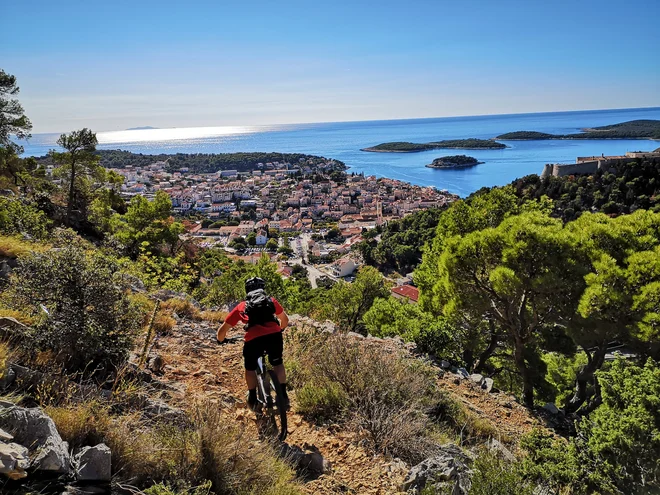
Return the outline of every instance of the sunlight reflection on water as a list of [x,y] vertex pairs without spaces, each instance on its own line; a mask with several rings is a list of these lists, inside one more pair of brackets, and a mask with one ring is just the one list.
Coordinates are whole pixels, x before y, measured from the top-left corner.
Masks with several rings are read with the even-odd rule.
[[103,132],[98,132],[97,137],[100,144],[117,143],[134,143],[197,139],[248,134],[278,130],[282,130],[282,126],[221,126],[219,127],[166,128],[164,129],[143,129]]

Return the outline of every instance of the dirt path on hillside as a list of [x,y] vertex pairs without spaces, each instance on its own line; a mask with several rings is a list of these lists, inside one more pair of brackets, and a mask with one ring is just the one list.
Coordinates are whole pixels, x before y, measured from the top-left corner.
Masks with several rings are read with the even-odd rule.
[[[173,405],[189,403],[196,398],[207,398],[225,409],[228,416],[256,435],[257,429],[254,414],[247,409],[245,403],[246,392],[242,359],[242,342],[218,346],[212,336],[213,329],[205,324],[196,325],[196,329],[192,331],[191,325],[186,323],[184,328],[177,328],[172,335],[159,338],[153,349],[163,358],[165,364],[163,377],[166,381],[175,382],[180,392],[173,395],[169,400]],[[346,493],[380,495],[402,493],[398,490],[408,469],[382,456],[374,455],[353,443],[353,437],[348,432],[332,431],[328,428],[310,424],[295,412],[295,394],[291,393],[292,410],[289,414],[289,422],[287,444],[305,449],[316,450],[333,466],[331,472],[304,484],[305,490],[310,494],[327,494]],[[235,331],[230,335],[242,335],[242,331]]]

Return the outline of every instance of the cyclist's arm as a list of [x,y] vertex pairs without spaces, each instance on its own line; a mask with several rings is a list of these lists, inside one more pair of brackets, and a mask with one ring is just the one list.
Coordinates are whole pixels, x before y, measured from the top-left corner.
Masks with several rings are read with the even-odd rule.
[[280,323],[280,327],[284,330],[288,325],[289,321],[288,314],[287,316],[286,312],[282,311],[281,313],[276,315]]
[[275,315],[279,321],[282,330],[288,326],[289,320],[288,316],[278,301],[274,298],[272,298],[275,308]]
[[238,305],[228,314],[224,321],[222,325],[218,328],[216,337],[219,342],[222,342],[226,337],[227,332],[237,324],[240,320],[240,305]]
[[218,341],[221,342],[225,339],[227,333],[233,326],[228,323],[226,321],[218,328],[217,332],[217,336],[216,336]]

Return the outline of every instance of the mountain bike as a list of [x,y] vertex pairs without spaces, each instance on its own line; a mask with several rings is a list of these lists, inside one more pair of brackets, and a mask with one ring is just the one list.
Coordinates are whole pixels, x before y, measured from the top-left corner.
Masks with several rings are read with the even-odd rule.
[[[257,415],[258,423],[263,426],[262,430],[269,435],[273,436],[277,435],[278,440],[282,442],[287,438],[287,411],[285,399],[279,381],[275,372],[266,366],[266,361],[267,353],[264,351],[263,355],[257,361],[258,366],[255,371],[257,376],[257,403],[254,411]],[[228,337],[223,343],[230,343],[242,341],[241,337]]]
[[279,441],[283,442],[287,436],[287,411],[285,399],[278,379],[273,369],[268,369],[265,364],[266,352],[258,359],[258,366],[256,371],[258,384],[257,389],[257,404],[255,411],[264,421],[267,430],[278,435]]

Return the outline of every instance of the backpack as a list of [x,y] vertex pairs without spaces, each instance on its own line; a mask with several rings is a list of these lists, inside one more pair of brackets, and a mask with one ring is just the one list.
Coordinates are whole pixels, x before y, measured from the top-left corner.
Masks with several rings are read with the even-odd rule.
[[257,325],[261,325],[268,322],[277,322],[275,314],[275,307],[271,297],[267,295],[263,289],[258,289],[248,293],[245,300],[245,308],[244,312],[248,318],[247,328]]

